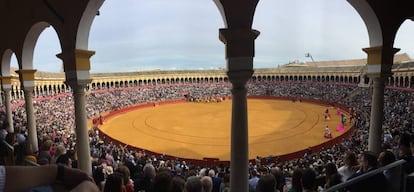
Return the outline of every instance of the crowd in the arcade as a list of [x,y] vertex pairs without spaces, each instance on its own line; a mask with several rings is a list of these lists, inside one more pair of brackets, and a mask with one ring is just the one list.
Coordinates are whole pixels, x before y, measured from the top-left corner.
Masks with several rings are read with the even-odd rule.
[[[260,82],[248,84],[248,96],[260,95],[283,96],[300,99],[311,98],[333,103],[339,103],[351,108],[356,114],[354,119],[355,131],[351,137],[319,152],[310,150],[301,158],[282,162],[277,156],[257,157],[257,161],[249,164],[250,175],[249,182],[250,191],[264,192],[271,191],[314,191],[325,189],[379,167],[384,166],[399,159],[405,159],[404,170],[408,173],[414,172],[414,92],[391,89],[385,89],[383,136],[382,154],[377,154],[367,151],[371,96],[369,88],[358,88],[354,85],[321,83],[291,83]],[[110,142],[99,136],[99,130],[95,127],[89,131],[94,183],[103,191],[120,191],[173,192],[177,191],[218,192],[229,191],[229,168],[221,164],[205,167],[183,160],[150,154],[144,150],[132,149]],[[77,163],[74,127],[74,104],[72,95],[57,96],[48,99],[34,101],[36,125],[38,134],[39,151],[33,151],[27,144],[26,118],[24,105],[16,106],[13,111],[13,117],[15,133],[9,135],[6,130],[8,125],[5,113],[1,111],[1,138],[14,146],[16,163],[23,165],[30,161],[41,165],[52,164],[62,164],[69,167],[77,168]],[[142,103],[185,98],[199,99],[231,96],[231,83],[199,83],[197,84],[169,84],[109,89],[89,93],[86,98],[87,117],[91,119],[103,113]],[[392,177],[392,173],[387,172],[371,180],[377,185],[358,185],[350,191],[363,191],[369,186],[369,191],[375,191],[376,187],[382,189],[390,186],[383,186],[388,177]],[[2,149],[1,156],[5,155]]]

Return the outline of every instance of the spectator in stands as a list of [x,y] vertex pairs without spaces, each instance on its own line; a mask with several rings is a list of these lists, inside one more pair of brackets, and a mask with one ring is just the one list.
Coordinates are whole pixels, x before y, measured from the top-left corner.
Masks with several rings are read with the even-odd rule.
[[66,154],[66,148],[62,145],[57,145],[54,152],[54,155],[52,156],[51,163],[55,164],[57,160],[59,157],[60,156]]
[[302,180],[302,182],[303,192],[315,192],[316,190],[316,174],[314,170],[310,168],[308,168],[303,171]]
[[355,166],[359,165],[358,164],[357,159],[355,153],[349,150],[345,152],[345,153],[343,156],[343,163],[345,164],[338,169],[338,173],[341,174],[342,178],[342,181],[346,181],[348,178],[354,174],[355,174]]
[[283,170],[279,167],[275,166],[277,167],[272,167],[270,171],[271,171],[271,175],[272,173],[275,177],[277,186],[277,190],[281,192],[285,190],[286,186],[285,179],[285,175],[283,174]]
[[213,186],[213,182],[211,177],[209,176],[203,176],[202,178],[201,176],[201,180],[200,178],[202,184],[203,192],[212,192]]
[[220,185],[220,192],[229,192],[230,190],[230,175],[231,174],[227,173],[225,174],[224,174],[222,183]]
[[134,181],[134,185],[135,191],[139,191],[141,190],[148,191],[152,191],[152,182],[156,175],[156,171],[154,166],[150,163],[147,163],[143,168],[143,177],[138,178]]
[[212,191],[215,192],[221,192],[218,190],[220,190],[221,178],[217,177],[215,172],[214,169],[210,169],[208,172],[208,176],[211,177],[213,185],[213,187]]
[[119,173],[114,173],[110,175],[106,178],[106,180],[103,192],[124,192],[124,187],[123,176]]
[[[387,181],[388,186],[387,186],[389,190],[386,191],[399,191],[399,185],[398,181],[393,181],[393,179],[397,179],[398,178],[398,174],[400,174],[397,170],[393,169],[386,169],[388,170],[384,170],[383,173],[388,182]],[[378,157],[378,165],[379,167],[383,167],[396,161],[396,158],[394,154],[390,151],[382,151]]]
[[291,185],[291,189],[290,187],[289,192],[301,192],[303,191],[302,184],[302,177],[303,173],[302,169],[298,168],[294,170],[292,174]]
[[342,183],[342,177],[338,172],[335,164],[333,163],[329,163],[325,165],[325,181],[326,181],[325,185],[325,189],[327,189],[335,185]]
[[400,138],[399,140],[399,144],[398,159],[402,159],[406,161],[406,162],[403,167],[407,174],[414,172],[414,157],[411,151],[411,135],[407,133],[403,133]]
[[14,147],[15,157],[15,165],[27,165],[31,163],[37,163],[37,159],[35,155],[32,151],[31,145],[26,141],[23,142],[18,144]]
[[256,190],[257,183],[259,179],[259,172],[255,169],[254,168],[251,172],[251,178],[249,180],[249,192],[255,192]]
[[153,180],[152,185],[152,192],[169,192],[171,187],[170,185],[171,185],[172,178],[170,173],[166,171],[161,171],[157,173]]
[[130,173],[129,168],[123,165],[119,165],[117,169],[116,168],[116,172],[120,173],[122,175],[124,183],[125,192],[134,192],[134,186],[132,180],[130,178]]
[[72,161],[68,154],[64,154],[62,155],[61,155],[57,158],[56,163],[56,164],[60,164],[66,166],[70,168],[72,168]]
[[[408,171],[406,171],[410,173],[414,172],[414,133],[412,133],[410,139],[410,143],[411,159],[410,157],[408,164],[410,164],[406,167],[408,167]],[[409,172],[410,171],[412,172]]]
[[396,161],[396,158],[394,154],[390,151],[383,151],[383,153],[382,151],[378,157],[378,166],[381,167],[385,166],[392,163]]
[[188,177],[186,182],[185,187],[186,192],[203,192],[202,182],[201,182],[199,177],[195,176],[192,176]]
[[412,155],[414,156],[414,133],[412,133],[410,139],[410,147]]
[[50,165],[45,166],[0,166],[0,183],[3,185],[0,185],[0,191],[28,191],[33,188],[40,186],[54,186],[49,188],[54,188],[54,191],[67,191],[69,190],[75,192],[79,191],[80,192],[85,191],[94,192],[98,192],[99,190],[96,185],[92,182],[93,180],[85,173],[77,169],[67,168],[62,166]]
[[103,184],[105,181],[105,174],[103,170],[103,166],[98,166],[98,168],[97,166],[93,172],[93,178],[100,191],[103,191]]
[[266,175],[261,176],[256,187],[256,192],[276,192],[279,191],[275,188],[277,188],[277,185],[275,177],[271,174],[264,174]]
[[108,165],[113,166],[115,166],[115,160],[112,154],[112,150],[108,149],[106,151],[105,158],[106,162],[107,160]]
[[178,177],[176,176],[172,178],[171,184],[171,188],[170,192],[183,192],[184,190],[185,185],[185,181],[182,177]]
[[398,152],[398,159],[402,159],[406,161],[406,163],[404,163],[404,170],[405,170],[407,174],[414,172],[414,159],[411,153],[410,148],[404,145],[401,145]]
[[67,156],[71,159],[72,163],[72,168],[78,168],[77,155],[76,151],[74,150],[68,150],[66,154],[67,154]]
[[[386,180],[385,176],[381,173],[380,173],[359,182],[349,187],[352,192],[367,191],[384,191],[385,188],[386,190]],[[354,178],[365,174],[376,169],[377,167],[377,156],[372,152],[368,151],[361,153],[361,161],[360,163],[361,171],[355,174],[348,178],[348,180],[350,180]]]
[[50,153],[50,150],[53,143],[53,141],[49,139],[46,139],[41,146],[40,149],[38,156],[38,162],[40,165],[49,164],[51,163],[52,157]]
[[106,183],[107,178],[114,173],[113,167],[108,165],[104,163],[100,166],[102,166],[103,177],[104,179],[99,183],[100,187],[100,188],[104,188],[104,187]]

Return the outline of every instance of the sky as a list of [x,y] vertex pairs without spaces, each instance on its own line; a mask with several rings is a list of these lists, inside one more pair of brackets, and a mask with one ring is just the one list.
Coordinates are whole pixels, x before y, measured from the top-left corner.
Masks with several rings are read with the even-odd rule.
[[[89,49],[97,52],[91,59],[91,73],[143,71],[150,70],[209,69],[225,68],[226,64],[224,44],[218,40],[218,30],[224,27],[223,20],[213,0],[106,0],[100,10],[100,15],[95,18],[90,32]],[[257,5],[252,28],[261,31],[255,42],[255,49],[254,68],[265,68],[276,67],[294,61],[307,62],[312,60],[304,54],[309,53],[315,61],[341,60],[367,58],[362,49],[370,46],[366,27],[363,21],[353,7],[346,0],[291,0],[287,1],[265,0],[260,0]],[[34,53],[34,68],[39,71],[56,72],[61,71],[61,61],[54,56],[61,51],[57,36],[54,30],[51,26],[45,30],[38,39]],[[394,47],[401,48],[400,53],[407,53],[414,59],[414,21],[406,21],[401,27],[397,35]],[[12,58],[12,66],[17,66],[15,58]]]

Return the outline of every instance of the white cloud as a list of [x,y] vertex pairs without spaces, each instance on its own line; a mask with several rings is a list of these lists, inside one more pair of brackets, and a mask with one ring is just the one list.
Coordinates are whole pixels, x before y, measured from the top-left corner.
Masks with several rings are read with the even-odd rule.
[[[167,69],[202,68],[206,69],[225,66],[225,48],[218,38],[218,30],[224,26],[220,13],[213,1],[176,0],[172,1],[158,0],[145,1],[135,0],[124,0],[120,1],[106,1],[100,11],[100,15],[95,18],[90,35],[89,49],[97,52],[92,58],[92,67],[91,72],[125,71],[158,68]],[[367,56],[361,49],[369,46],[367,30],[362,20],[358,14],[345,0],[295,0],[285,1],[261,0],[257,7],[254,20],[253,28],[262,32],[255,42],[255,68],[274,66],[295,60],[310,61],[304,56],[307,52],[311,53],[315,60],[338,60],[363,58]],[[52,71],[59,71],[59,65],[53,65],[56,54],[60,52],[59,44],[53,34],[45,33],[39,41],[39,46],[35,51],[35,65],[39,70]],[[412,21],[405,23],[399,32],[396,41],[396,47],[401,48],[400,54],[406,52],[414,57],[414,27]]]

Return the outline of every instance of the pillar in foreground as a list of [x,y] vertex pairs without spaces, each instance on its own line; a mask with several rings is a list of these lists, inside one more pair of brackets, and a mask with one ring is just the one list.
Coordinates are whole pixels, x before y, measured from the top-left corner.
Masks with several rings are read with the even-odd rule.
[[89,139],[88,132],[87,121],[87,117],[85,101],[85,93],[84,89],[86,85],[82,83],[75,84],[71,83],[71,87],[73,88],[73,93],[75,108],[75,120],[76,126],[75,130],[76,134],[76,147],[78,158],[78,166],[81,170],[85,171],[90,174],[92,174],[92,169],[90,151]]
[[240,1],[238,0],[214,0],[222,16],[226,28],[220,29],[219,34],[220,40],[224,43],[226,48],[227,70],[227,74],[232,85],[232,103],[231,132],[230,183],[230,192],[242,192],[249,191],[248,178],[248,132],[247,93],[246,83],[251,77],[253,73],[254,42],[259,34],[259,32],[251,28],[256,7],[259,0]]
[[9,122],[8,132],[12,133],[15,131],[14,128],[14,124],[12,111],[11,106],[11,78],[13,77],[9,76],[3,76],[2,79],[2,88],[4,92],[4,103],[7,120],[8,124]]
[[22,85],[23,85],[23,91],[25,102],[26,116],[27,124],[28,142],[30,146],[33,151],[38,151],[38,139],[36,126],[36,122],[34,112],[33,99],[33,95],[35,74],[36,70],[32,69],[21,69],[17,71],[16,71],[19,75],[20,80]]
[[383,129],[382,126],[384,119],[384,96],[385,82],[388,78],[392,76],[391,70],[393,63],[394,54],[399,51],[399,49],[384,47],[372,47],[363,49],[368,55],[367,64],[367,74],[372,81],[372,86],[373,90],[371,106],[370,123],[368,143],[368,150],[372,151],[378,154],[381,152],[382,138]]
[[67,84],[71,87],[74,99],[75,109],[75,121],[76,145],[76,149],[78,157],[78,168],[92,175],[92,169],[89,140],[88,130],[87,121],[88,123],[86,108],[85,88],[91,81],[89,76],[90,66],[90,57],[96,53],[93,51],[77,49],[75,50],[62,53],[56,56],[63,60],[65,67],[66,84]]
[[259,0],[245,1],[241,2],[237,0],[215,0],[225,22],[226,28],[220,29],[219,34],[219,38],[226,45],[227,74],[232,85],[232,102],[231,125],[231,130],[230,185],[230,192],[240,192],[249,190],[248,179],[248,157],[249,153],[248,146],[248,131],[247,92],[246,83],[251,77],[253,73],[254,42],[259,34],[259,32],[251,28],[254,12]]
[[[232,90],[231,88],[232,96],[231,131],[231,160],[230,164],[231,172],[230,181],[231,191],[248,191],[248,172],[249,174],[248,165],[248,157],[249,153],[248,146],[248,116],[247,109],[248,111],[247,100],[247,91],[246,84],[253,74],[253,69],[247,69],[238,71],[232,70],[228,70],[227,74],[232,85]],[[242,63],[253,63],[251,58],[246,58],[242,59],[236,59],[237,61],[231,59],[227,60],[229,65],[236,65]]]

